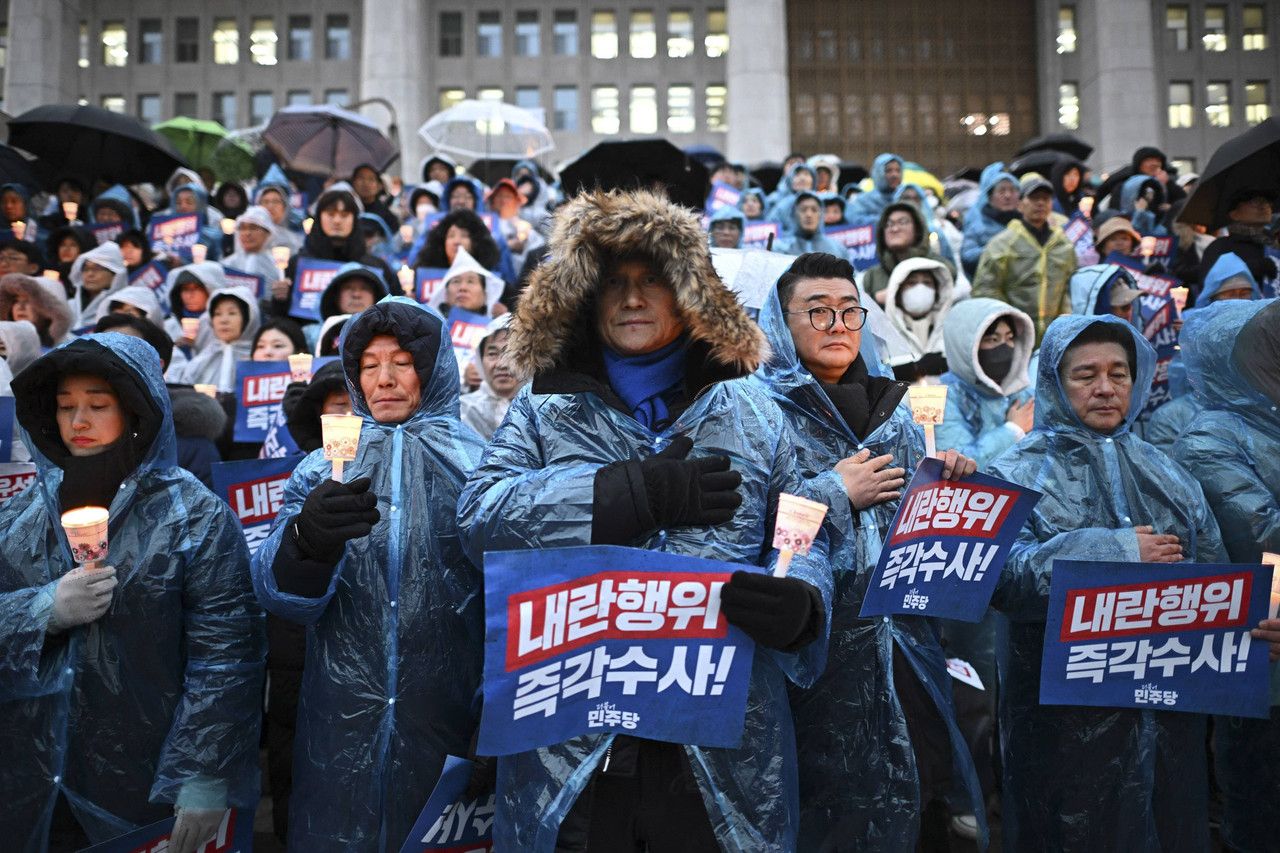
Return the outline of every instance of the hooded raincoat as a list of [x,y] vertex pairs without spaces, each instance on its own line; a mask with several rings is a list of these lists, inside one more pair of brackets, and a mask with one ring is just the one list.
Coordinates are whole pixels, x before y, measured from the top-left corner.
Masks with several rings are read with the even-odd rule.
[[1049,324],[1056,318],[1070,311],[1069,282],[1078,265],[1075,248],[1060,228],[1048,222],[1049,236],[1042,246],[1022,220],[1016,219],[987,243],[973,280],[972,296],[997,298],[1021,310],[1033,319],[1036,327],[1036,343],[1039,344]]
[[[1039,705],[1039,690],[1047,605],[1054,559],[1140,562],[1135,526],[1152,525],[1157,533],[1177,535],[1189,562],[1226,562],[1219,531],[1198,483],[1181,467],[1132,433],[1132,425],[1147,399],[1157,360],[1153,348],[1137,330],[1119,318],[1073,315],[1056,319],[1047,333],[1040,353],[1034,431],[990,465],[991,474],[1043,493],[1017,540],[997,584],[991,605],[1004,614],[997,647],[1001,687],[1000,706],[1004,762],[1003,845],[1012,850],[1204,851],[1208,849],[1207,778],[1204,716],[1182,712]],[[1072,409],[1057,374],[1066,349],[1085,328],[1095,323],[1115,324],[1132,336],[1138,359],[1126,420],[1108,436],[1086,427]]]
[[27,276],[19,273],[10,273],[0,278],[0,318],[12,319],[14,304],[20,300],[25,300],[36,317],[34,322],[43,347],[51,347],[67,341],[74,316],[74,312],[65,297],[65,292],[61,284],[48,278]]
[[[791,255],[800,255],[811,252],[822,252],[841,257],[848,257],[844,247],[825,235],[825,226],[822,216],[822,200],[816,192],[804,190],[791,197],[791,203],[787,212],[791,230],[774,242],[773,251]],[[801,231],[796,205],[802,198],[811,198],[819,203],[819,216],[817,228],[806,236]]]
[[497,274],[483,267],[465,248],[460,246],[457,250],[453,261],[445,275],[429,299],[428,305],[447,316],[450,306],[446,303],[448,282],[457,276],[469,272],[479,275],[483,284],[485,297],[485,314],[491,315],[495,306],[501,298],[505,284]]
[[[1263,552],[1280,553],[1280,401],[1262,395],[1249,378],[1259,372],[1280,370],[1280,302],[1232,300],[1189,313],[1182,331],[1182,352],[1198,396],[1206,407],[1176,442],[1172,456],[1198,479],[1216,518],[1231,562],[1258,564]],[[1274,849],[1280,815],[1280,664],[1272,664],[1270,720],[1215,717],[1216,776],[1225,798],[1222,828],[1223,841],[1233,850],[1255,853]],[[1260,347],[1239,332],[1252,323],[1269,323],[1271,347]]]
[[915,202],[905,202],[917,208],[925,223],[924,239],[929,252],[945,259],[955,269],[956,258],[950,242],[939,227],[929,203],[929,197],[922,186],[912,183],[902,183],[894,193],[894,202],[904,202],[903,195],[907,190],[913,190],[920,199],[918,207]]
[[885,172],[889,162],[897,162],[900,168],[905,168],[903,158],[891,153],[882,153],[875,158],[870,175],[875,187],[860,194],[849,203],[846,212],[846,219],[853,224],[867,224],[876,222],[884,208],[893,201],[897,188],[890,188],[885,179]]
[[[92,326],[96,321],[99,309],[110,294],[129,285],[127,269],[119,246],[113,242],[105,242],[90,251],[80,254],[72,264],[70,278],[75,290],[69,302],[73,313],[72,330],[79,330]],[[112,281],[104,288],[91,296],[83,286],[83,267],[86,262],[92,262],[110,271],[113,275]]]
[[1261,292],[1255,279],[1242,259],[1234,253],[1228,253],[1220,256],[1206,274],[1203,287],[1194,304],[1194,309],[1200,309],[1212,304],[1217,293],[1227,285],[1226,289],[1248,285],[1252,287],[1252,299],[1257,300],[1261,299]]
[[708,239],[710,245],[714,247],[714,237],[713,232],[717,222],[735,222],[739,227],[739,237],[736,245],[730,248],[742,248],[742,234],[745,230],[747,219],[739,208],[726,205],[715,211],[709,219]]
[[977,197],[965,213],[963,226],[964,238],[961,250],[961,258],[965,274],[972,278],[975,274],[984,249],[990,240],[1005,229],[1007,222],[994,217],[1000,213],[990,206],[991,193],[1001,181],[1009,181],[1016,189],[1019,185],[1018,178],[1006,171],[1003,162],[995,162],[982,170]]
[[[1111,315],[1110,292],[1119,279],[1128,287],[1137,288],[1131,269],[1115,264],[1096,264],[1077,270],[1072,276],[1070,282],[1070,297],[1072,313],[1084,315]],[[1132,322],[1136,329],[1142,330],[1139,299],[1133,303],[1135,314]]]
[[[277,230],[269,214],[265,208],[255,205],[245,210],[236,220],[237,232],[235,238],[235,251],[221,259],[221,263],[224,267],[245,272],[262,277],[265,290],[274,281],[279,278],[279,271],[275,264],[271,250]],[[245,250],[238,233],[239,227],[246,224],[256,226],[268,232],[267,240],[260,251],[250,253]]]
[[[895,266],[887,285],[884,311],[890,322],[910,348],[912,355],[925,375],[939,376],[943,371],[936,356],[943,355],[943,337],[945,322],[954,302],[954,282],[951,269],[943,260],[927,257],[907,258]],[[916,272],[928,272],[932,277],[936,286],[934,302],[928,312],[920,318],[911,317],[898,303],[898,296],[907,278]]]
[[228,298],[236,300],[242,307],[244,320],[240,335],[235,341],[225,342],[212,333],[198,335],[200,348],[182,369],[181,381],[186,384],[216,384],[220,392],[234,392],[235,372],[235,362],[251,359],[253,343],[260,324],[258,302],[247,288],[232,285],[215,291],[210,295],[208,312],[201,322],[201,326],[210,326],[209,319],[217,302]]
[[[1143,173],[1127,178],[1122,185],[1120,199],[1120,209],[1123,215],[1129,218],[1135,230],[1142,236],[1161,236],[1167,233],[1165,228],[1159,223],[1154,208],[1164,201],[1164,192],[1158,180]],[[1135,205],[1140,193],[1147,189],[1154,190],[1155,200],[1147,209],[1139,210]]]
[[127,305],[143,311],[146,319],[160,329],[164,329],[164,315],[159,300],[151,288],[141,285],[130,285],[113,292],[100,305],[94,322],[111,313],[113,305]]
[[104,207],[114,211],[118,215],[125,230],[137,229],[141,227],[137,213],[133,205],[133,200],[127,188],[120,184],[116,184],[101,193],[89,205],[90,215],[94,222],[98,222],[98,211]]
[[263,176],[254,193],[254,205],[261,205],[264,194],[270,191],[279,195],[285,207],[284,221],[277,224],[265,247],[268,251],[275,246],[288,246],[294,254],[302,249],[305,237],[301,229],[302,216],[292,208],[292,189],[288,179],[283,170],[278,164],[273,164]]
[[174,190],[169,214],[177,214],[176,206],[178,193],[184,191],[192,191],[196,202],[196,212],[199,216],[200,228],[197,242],[207,247],[207,256],[209,260],[216,260],[220,257],[223,237],[220,228],[221,213],[217,213],[211,216],[208,201],[208,193],[199,181],[180,185]]
[[[551,238],[552,254],[535,272],[521,300],[506,355],[516,372],[534,381],[519,392],[465,490],[459,506],[459,521],[470,555],[479,563],[486,551],[579,546],[591,544],[596,472],[609,463],[647,458],[683,434],[695,442],[691,457],[723,453],[743,475],[742,504],[731,522],[715,527],[686,527],[648,532],[630,543],[633,547],[758,566],[772,565],[778,553],[769,546],[778,493],[805,493],[781,412],[764,389],[741,378],[756,367],[766,349],[763,336],[715,274],[696,215],[646,191],[581,194],[559,212]],[[824,637],[791,654],[756,648],[740,748],[683,747],[716,837],[725,853],[781,853],[795,849],[798,814],[796,760],[786,681],[809,684],[823,668]],[[605,253],[648,255],[671,284],[690,341],[685,376],[686,399],[696,398],[670,425],[654,433],[630,415],[608,384],[587,309],[592,302]],[[499,758],[495,849],[551,853],[562,822],[614,741],[614,734],[583,735],[552,746]],[[826,606],[832,589],[824,535],[807,557],[795,556],[788,573],[818,588]]]
[[[945,723],[951,754],[953,791],[950,799],[957,808],[983,813],[973,762],[955,724],[950,682],[934,619],[908,616],[860,618],[859,613],[898,502],[887,502],[853,513],[840,477],[833,469],[837,462],[865,448],[874,456],[893,453],[895,465],[907,469],[906,482],[924,455],[924,438],[904,404],[889,411],[872,410],[872,418],[882,422],[861,439],[854,435],[818,381],[799,361],[775,288],[768,297],[760,319],[774,354],[753,379],[773,398],[785,414],[786,442],[793,444],[802,475],[808,480],[814,498],[830,506],[831,562],[834,579],[826,670],[810,688],[789,690],[796,728],[801,808],[798,851],[857,850],[909,851],[915,849],[924,804],[915,756],[896,679],[895,657],[904,658],[916,681]],[[877,360],[870,334],[863,333],[861,358],[874,370]]]
[[[460,399],[460,415],[462,422],[473,429],[486,441],[491,437],[504,418],[511,404],[511,398],[499,396],[490,385],[490,375],[484,364],[482,356],[485,342],[500,331],[508,330],[514,315],[505,314],[491,322],[485,335],[476,345],[476,364],[482,379],[480,386],[476,391],[462,395]],[[507,371],[511,369],[503,365],[502,369]]]
[[[247,550],[239,523],[228,506],[176,465],[174,432],[168,398],[154,350],[142,340],[119,334],[92,335],[69,343],[30,368],[16,383],[19,419],[38,468],[37,481],[0,508],[0,636],[4,637],[0,666],[0,793],[5,803],[0,822],[9,850],[43,851],[57,795],[63,794],[91,840],[98,842],[172,815],[174,802],[194,807],[256,807],[259,791],[257,759],[265,643],[262,612],[249,583]],[[120,396],[146,402],[138,417],[156,432],[139,466],[125,478],[111,503],[110,559],[120,581],[106,616],[53,638],[46,634],[57,580],[75,566],[60,521],[59,489],[64,472],[48,455],[60,451],[52,401],[57,377],[67,370],[100,372],[118,389],[128,382],[134,393]]]
[[[270,613],[308,626],[294,764],[289,833],[290,851],[399,851],[436,782],[447,754],[466,755],[478,720],[476,703],[482,669],[483,611],[480,574],[462,552],[454,518],[459,493],[482,448],[478,438],[458,420],[457,368],[451,346],[428,347],[429,336],[441,341],[442,324],[436,315],[408,299],[391,296],[352,319],[343,341],[342,360],[355,412],[364,418],[356,460],[346,463],[345,479],[370,477],[381,517],[369,536],[349,541],[321,598],[295,596],[279,590],[272,567],[285,535],[309,494],[333,472],[321,449],[302,460],[289,479],[275,529],[252,559],[253,586]],[[371,416],[359,382],[360,355],[377,334],[393,334],[412,355],[421,386],[420,405],[404,423],[378,423]]]

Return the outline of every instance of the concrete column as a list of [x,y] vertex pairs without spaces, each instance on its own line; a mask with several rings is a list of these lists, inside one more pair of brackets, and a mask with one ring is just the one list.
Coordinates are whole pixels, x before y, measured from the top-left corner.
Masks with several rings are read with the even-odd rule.
[[[400,133],[401,159],[391,170],[399,172],[407,183],[419,181],[418,163],[426,154],[425,144],[417,134],[417,129],[428,116],[422,113],[422,89],[426,74],[426,33],[422,16],[433,5],[401,0],[364,0],[360,69],[360,99],[385,98],[393,104]],[[389,118],[378,105],[367,105],[359,111],[384,127]]]
[[8,53],[4,90],[5,110],[13,116],[42,104],[61,103],[75,103],[79,95],[77,88],[78,28],[81,13],[79,0],[9,0],[8,29]]
[[790,127],[790,97],[787,58],[786,0],[729,0],[726,4],[729,39],[726,80],[728,129],[725,154],[729,159],[750,164],[767,159],[781,160],[791,150]]
[[1107,171],[1128,163],[1134,150],[1143,145],[1160,145],[1164,135],[1159,109],[1164,100],[1158,92],[1155,59],[1155,41],[1149,0],[1094,0],[1089,6],[1092,13],[1076,23],[1084,28],[1081,47],[1088,45],[1095,58],[1096,78],[1080,80],[1081,98],[1091,122],[1086,137],[1095,143],[1096,149],[1091,161],[1098,170]]

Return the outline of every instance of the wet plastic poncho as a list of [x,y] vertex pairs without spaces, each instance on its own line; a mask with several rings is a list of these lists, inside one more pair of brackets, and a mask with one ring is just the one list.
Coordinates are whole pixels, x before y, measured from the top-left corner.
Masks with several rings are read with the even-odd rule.
[[[1138,174],[1130,177],[1123,182],[1120,197],[1120,209],[1123,215],[1130,219],[1134,229],[1142,236],[1162,236],[1167,234],[1166,229],[1161,225],[1152,209],[1140,210],[1134,207],[1140,193],[1149,184],[1159,188],[1159,181],[1145,174]],[[1159,189],[1156,201],[1153,206],[1158,205],[1163,202],[1163,190]]]
[[739,199],[739,210],[743,210],[743,203],[748,195],[753,196],[758,199],[761,205],[761,214],[753,219],[744,216],[744,220],[748,222],[756,222],[765,221],[767,218],[766,198],[764,193],[759,187],[749,187],[744,189]]
[[766,211],[766,218],[780,223],[784,232],[789,233],[792,228],[792,210],[796,196],[805,190],[794,189],[793,183],[797,174],[802,171],[808,173],[812,182],[809,192],[816,192],[817,178],[813,169],[804,163],[796,163],[780,181],[774,192],[770,194]]
[[[189,190],[194,196],[200,225],[197,242],[207,247],[207,260],[217,260],[221,254],[223,236],[220,229],[221,214],[215,214],[218,218],[212,222],[208,202],[208,194],[203,185],[195,181],[177,187],[173,193],[169,214],[177,214],[176,206],[178,193]],[[286,205],[289,197],[286,196]]]
[[1030,316],[1036,326],[1038,346],[1048,325],[1057,317],[1070,312],[1069,280],[1079,265],[1074,247],[1061,229],[1050,224],[1048,241],[1042,246],[1021,220],[1015,220],[987,243],[973,279],[972,296],[995,298],[1012,305]]
[[114,305],[127,305],[143,311],[146,319],[160,329],[164,328],[164,314],[158,298],[152,289],[143,285],[130,285],[111,293],[108,298],[101,303],[97,313],[96,320],[100,320],[111,312]]
[[[461,552],[454,517],[459,492],[480,451],[480,440],[458,421],[457,365],[447,335],[431,361],[411,343],[432,322],[440,329],[440,318],[408,299],[390,296],[352,320],[343,339],[342,359],[355,412],[364,418],[356,460],[346,463],[345,480],[371,476],[381,518],[369,536],[349,541],[323,597],[312,599],[280,592],[271,569],[283,537],[311,491],[333,471],[319,449],[300,462],[287,484],[277,526],[252,559],[253,586],[269,612],[308,626],[295,753],[288,849],[295,851],[399,851],[438,778],[447,754],[465,755],[478,721],[474,706],[482,671],[483,607],[479,573]],[[394,333],[414,356],[422,394],[418,408],[403,424],[373,421],[359,383],[359,360],[374,334]]]
[[1213,303],[1215,295],[1226,286],[1228,290],[1234,287],[1242,287],[1247,284],[1252,287],[1252,299],[1257,300],[1262,298],[1258,283],[1242,259],[1234,253],[1222,254],[1206,274],[1203,286],[1194,304],[1194,309],[1200,309]]
[[[774,242],[773,251],[791,255],[800,255],[811,252],[822,252],[844,258],[847,254],[845,248],[825,235],[825,225],[822,219],[822,202],[817,193],[807,190],[797,193],[792,197],[789,212],[790,232]],[[796,206],[802,198],[812,198],[819,203],[819,216],[817,228],[807,237],[801,234]]]
[[[835,463],[865,447],[874,456],[892,453],[894,465],[906,468],[906,482],[924,455],[923,436],[904,403],[862,440],[855,437],[815,378],[800,363],[775,288],[768,297],[760,318],[774,354],[754,378],[783,410],[790,444],[817,500],[830,505],[831,558],[834,580],[826,671],[809,689],[790,691],[795,720],[800,779],[801,821],[798,850],[909,851],[915,849],[922,808],[916,762],[893,675],[893,651],[900,651],[946,723],[951,745],[954,807],[982,815],[984,811],[972,759],[955,723],[950,680],[934,620],[914,616],[860,617],[859,613],[897,502],[885,502],[852,515],[841,479],[833,470]],[[863,333],[862,356],[870,370],[877,361],[869,335]],[[983,847],[987,829],[982,819]]]
[[292,207],[292,187],[283,169],[277,164],[272,164],[256,187],[253,198],[254,205],[261,205],[264,194],[269,191],[276,193],[283,202],[285,209],[285,220],[281,223],[277,224],[265,247],[268,251],[275,246],[288,246],[294,254],[302,248],[305,238],[302,228],[303,217],[301,212]]
[[[1131,269],[1115,264],[1096,264],[1078,269],[1070,278],[1070,293],[1071,309],[1073,313],[1085,315],[1107,315],[1111,313],[1110,293],[1112,286],[1121,280],[1130,288],[1137,288]],[[1134,302],[1135,316],[1131,322],[1141,331],[1140,299]]]
[[[118,244],[108,241],[87,252],[80,254],[71,265],[70,278],[74,288],[74,293],[69,301],[73,316],[71,330],[80,330],[91,326],[96,322],[99,307],[105,302],[109,294],[128,286],[128,271]],[[85,300],[88,293],[83,286],[83,267],[86,262],[92,262],[110,271],[113,275],[112,281],[104,288]]]
[[[1216,525],[1199,486],[1184,469],[1132,433],[1131,426],[1148,398],[1157,355],[1142,335],[1119,318],[1070,315],[1052,322],[1040,353],[1034,430],[990,466],[994,475],[1043,493],[1014,545],[991,602],[1003,614],[998,649],[1004,770],[1003,845],[1011,850],[1207,851],[1208,845],[1205,716],[1178,712],[1039,705],[1040,675],[1047,603],[1054,559],[1139,562],[1135,525],[1152,525],[1157,533],[1178,535],[1188,561],[1221,562],[1227,560]],[[1137,369],[1125,422],[1108,436],[1085,427],[1066,398],[1057,372],[1065,350],[1074,338],[1093,323],[1114,324],[1132,335],[1137,353]]]
[[[1034,326],[1026,314],[995,299],[979,298],[960,302],[953,307],[944,328],[944,339],[948,368],[940,380],[948,389],[943,423],[934,428],[938,448],[954,449],[977,462],[979,470],[985,470],[989,463],[1020,439],[1021,433],[1007,426],[1007,412],[1012,404],[1025,402],[1033,397],[1027,372],[1034,335]],[[1012,324],[1015,334],[1013,363],[1002,382],[996,383],[982,369],[977,358],[980,343],[987,329],[1000,318]]]
[[[59,487],[64,474],[23,430],[37,466],[37,482],[1,506],[0,512],[0,716],[0,798],[0,827],[7,850],[43,851],[57,795],[63,793],[91,840],[98,842],[172,815],[174,801],[197,807],[255,807],[259,799],[258,748],[265,641],[262,611],[249,584],[247,551],[239,523],[228,506],[177,465],[170,404],[154,350],[142,340],[119,334],[94,335],[71,342],[58,350],[131,374],[163,419],[142,463],[125,478],[110,507],[109,562],[116,567],[120,583],[106,616],[54,638],[46,635],[57,580],[74,566],[60,523]],[[44,394],[58,371],[48,357],[27,370],[28,394]],[[28,397],[37,407],[43,397]]]
[[[941,353],[943,349],[943,335],[947,317],[953,306],[955,289],[952,271],[944,261],[930,257],[909,257],[896,264],[887,282],[884,311],[892,326],[901,334],[917,360],[930,353]],[[908,277],[915,272],[928,272],[935,283],[935,297],[933,305],[922,318],[914,318],[898,304],[898,295]]]
[[882,153],[875,158],[870,175],[875,187],[862,193],[849,202],[846,212],[846,220],[856,224],[874,223],[878,218],[883,208],[893,201],[896,189],[888,186],[884,175],[889,162],[897,162],[901,168],[905,168],[903,158],[891,153]]
[[[185,384],[215,384],[220,392],[234,392],[235,366],[237,362],[251,359],[254,339],[261,324],[258,302],[246,287],[232,286],[217,290],[210,294],[207,314],[201,318],[201,327],[210,326],[208,334],[197,333],[197,339],[200,349],[182,369],[180,381]],[[211,318],[217,303],[226,299],[234,299],[243,309],[242,316],[244,320],[239,337],[231,342],[223,341],[212,332]]]
[[120,184],[116,184],[101,193],[89,205],[90,215],[94,222],[98,222],[97,214],[99,209],[105,207],[115,211],[126,230],[137,229],[141,227],[137,213],[133,205],[133,200],[127,188]]
[[714,246],[714,237],[713,233],[716,223],[728,221],[737,223],[739,230],[739,237],[736,245],[730,248],[742,248],[742,235],[745,230],[746,222],[746,217],[739,208],[726,205],[715,211],[709,219],[708,235],[709,245]]
[[[1176,442],[1173,456],[1198,479],[1221,529],[1224,544],[1233,562],[1258,564],[1264,551],[1280,553],[1280,413],[1276,403],[1257,391],[1244,376],[1233,355],[1239,329],[1275,302],[1232,300],[1189,313],[1182,331],[1182,353],[1197,393],[1206,408]],[[1224,844],[1243,853],[1259,853],[1275,849],[1280,814],[1280,666],[1272,663],[1271,692],[1272,709],[1270,720],[1215,716],[1215,751],[1217,779],[1225,797],[1222,831]]]
[[992,190],[1002,181],[1010,181],[1016,189],[1019,185],[1018,178],[1006,171],[1003,162],[994,162],[983,169],[976,198],[965,213],[963,224],[964,237],[961,250],[961,258],[965,273],[971,278],[975,273],[983,251],[992,238],[1004,230],[1005,225],[987,215],[985,208],[989,204]]
[[475,349],[476,354],[475,362],[482,379],[479,389],[460,396],[460,415],[462,422],[472,428],[486,441],[491,437],[504,418],[511,402],[511,398],[499,396],[490,385],[490,376],[482,358],[485,342],[494,335],[509,328],[513,315],[508,313],[493,320],[489,325],[484,337],[477,342]]

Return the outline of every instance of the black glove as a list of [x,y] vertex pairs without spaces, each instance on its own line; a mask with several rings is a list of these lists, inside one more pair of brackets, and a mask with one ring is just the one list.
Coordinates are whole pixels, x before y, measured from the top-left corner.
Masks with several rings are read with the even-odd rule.
[[328,478],[311,492],[293,523],[296,528],[296,543],[302,555],[319,562],[334,564],[341,558],[344,546],[348,540],[367,536],[380,518],[376,495],[369,492],[372,480],[366,477],[344,484]]
[[657,528],[722,524],[732,519],[743,498],[737,491],[742,481],[741,473],[731,470],[728,456],[720,455],[690,460],[685,458],[693,447],[693,440],[683,435],[673,440],[666,449],[642,461],[629,461],[606,466],[597,473],[594,486],[592,543],[597,544],[622,544]]
[[498,757],[476,755],[472,758],[473,766],[468,782],[461,799],[465,802],[479,799],[495,792],[496,785]]
[[309,383],[301,382],[291,382],[287,387],[283,398],[281,404],[286,420],[292,415],[294,409],[309,387]]
[[817,639],[826,621],[820,592],[809,583],[796,578],[781,577],[739,570],[734,572],[730,581],[721,588],[721,611],[729,622],[742,630],[759,645],[785,652],[796,651]]

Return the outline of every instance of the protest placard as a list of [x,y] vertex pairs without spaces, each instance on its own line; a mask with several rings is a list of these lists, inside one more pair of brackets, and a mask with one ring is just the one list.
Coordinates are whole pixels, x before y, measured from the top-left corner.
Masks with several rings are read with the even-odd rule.
[[451,755],[446,757],[443,772],[407,839],[401,848],[401,853],[428,853],[435,850],[444,853],[493,853],[492,828],[495,806],[495,794],[489,793],[477,799],[467,800],[463,798],[475,762]]
[[1182,283],[1176,278],[1169,275],[1147,272],[1141,258],[1112,252],[1105,262],[1121,265],[1131,272],[1142,295],[1138,303],[1141,308],[1141,331],[1156,350],[1157,358],[1156,372],[1146,406],[1138,416],[1139,421],[1146,421],[1156,409],[1171,399],[1168,377],[1168,368],[1177,351],[1178,335],[1174,322],[1178,317],[1171,290]]
[[337,262],[318,260],[299,256],[295,269],[295,278],[293,282],[290,316],[306,321],[320,321],[319,303],[322,293],[343,265]]
[[[138,829],[106,842],[85,849],[80,853],[170,853],[169,837],[174,827],[175,818],[171,817]],[[251,853],[253,845],[254,810],[228,809],[213,839],[197,849],[195,853]]]
[[161,297],[163,303],[167,304],[168,294],[160,292],[166,280],[169,271],[168,267],[154,259],[129,275],[129,285],[146,286]]
[[113,241],[123,233],[126,226],[122,223],[103,223],[89,226],[89,229],[93,234],[99,245],[108,242]]
[[770,240],[775,241],[780,237],[781,228],[779,223],[771,221],[762,221],[760,222],[747,222],[742,237],[743,248],[772,249]]
[[718,747],[737,747],[741,741],[754,644],[720,613],[720,591],[734,570],[751,567],[658,552],[608,546],[486,553],[485,558],[486,622],[484,704],[479,745],[482,755],[506,755],[556,743],[587,733],[621,733],[658,740]]
[[417,301],[423,304],[427,304],[436,290],[441,284],[448,271],[446,268],[424,267],[419,267],[414,270],[415,289]]
[[1251,640],[1250,629],[1267,616],[1271,567],[1235,564],[1155,563],[1118,563],[1054,560],[1043,651],[1040,697],[1041,704],[1172,710],[1265,718],[1269,716],[1268,644]]
[[476,347],[486,334],[488,329],[489,318],[454,306],[450,310],[448,317],[451,337],[459,369],[464,369],[474,356]]
[[859,615],[864,616],[899,614],[936,616],[973,622],[981,621],[1015,538],[1042,494],[987,475],[974,474],[958,481],[941,479],[943,460],[926,457],[917,468],[895,514]]
[[264,440],[268,430],[279,412],[286,389],[291,380],[291,372],[287,362],[265,362],[241,361],[236,363],[235,374],[235,393],[237,405],[234,427],[234,439],[239,442],[260,442]]
[[741,192],[732,186],[722,182],[717,181],[713,183],[711,191],[706,200],[704,210],[709,215],[724,207],[738,207],[741,196]]
[[36,466],[32,463],[16,463],[6,462],[0,464],[0,504],[21,492],[35,481],[36,475]]
[[265,281],[263,277],[258,275],[237,269],[224,266],[224,274],[228,287],[245,287],[257,298],[262,298]]
[[283,501],[284,488],[293,470],[304,457],[300,455],[268,459],[252,459],[214,463],[211,467],[215,493],[227,502],[240,521],[250,553],[254,553],[269,534]]
[[848,260],[853,264],[856,270],[860,272],[880,263],[876,251],[876,234],[874,225],[843,225],[826,228],[826,236],[845,247]]
[[1082,267],[1097,263],[1098,259],[1091,222],[1081,212],[1077,211],[1070,218],[1063,228],[1066,237],[1074,246],[1078,261],[1078,265]]
[[155,216],[151,219],[148,228],[148,234],[153,252],[177,253],[190,257],[190,247],[196,243],[199,237],[200,219],[198,213]]
[[15,414],[15,398],[11,396],[0,396],[0,463],[11,462],[13,442]]

